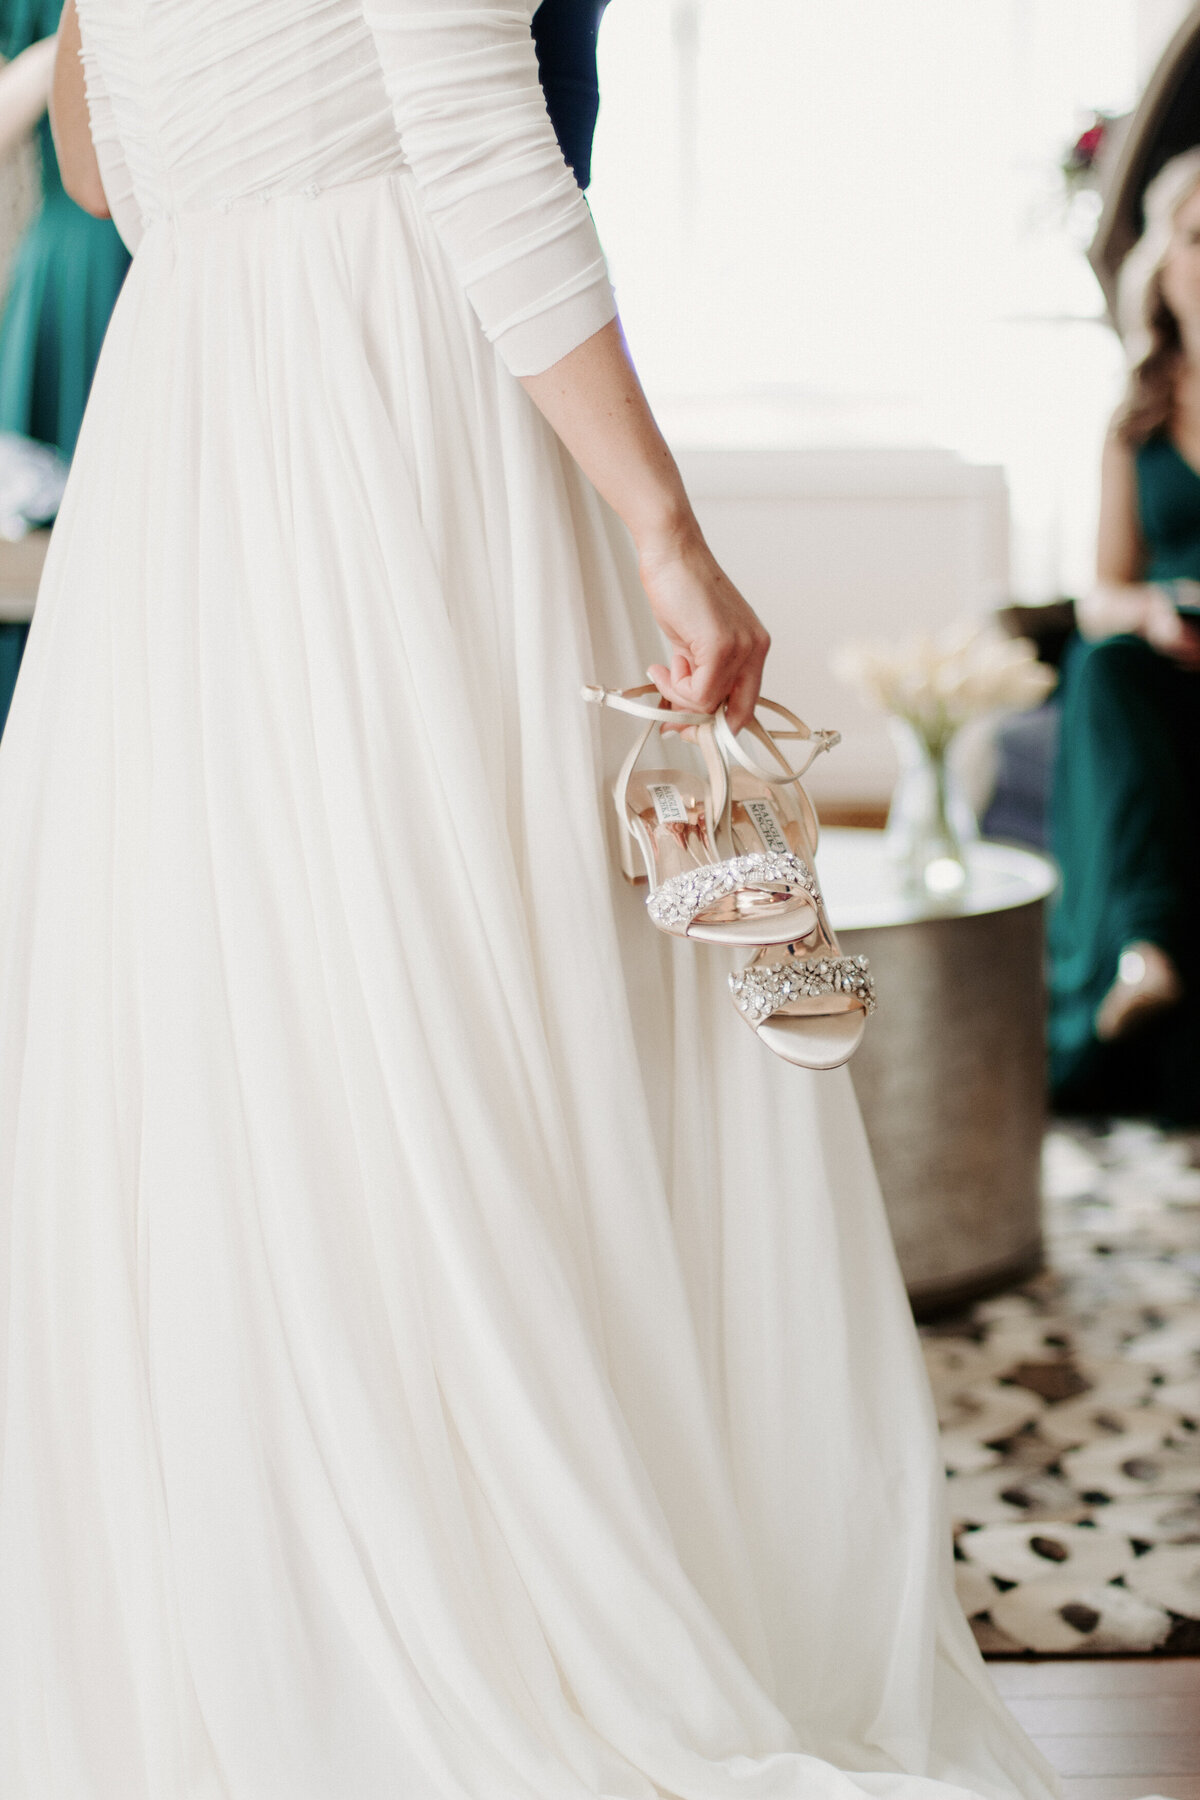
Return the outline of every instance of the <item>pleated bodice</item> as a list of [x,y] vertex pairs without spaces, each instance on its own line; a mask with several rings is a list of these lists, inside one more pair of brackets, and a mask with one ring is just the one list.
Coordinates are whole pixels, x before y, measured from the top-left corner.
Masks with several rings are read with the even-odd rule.
[[373,40],[358,0],[205,0],[79,0],[87,47],[103,78],[144,222],[181,213],[345,184],[397,168],[404,159]]

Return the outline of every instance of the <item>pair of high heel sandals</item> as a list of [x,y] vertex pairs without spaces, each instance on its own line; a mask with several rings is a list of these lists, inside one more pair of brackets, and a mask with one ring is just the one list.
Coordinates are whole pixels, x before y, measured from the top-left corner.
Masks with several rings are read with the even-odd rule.
[[[875,988],[866,957],[843,957],[830,923],[813,867],[819,827],[802,779],[817,756],[840,741],[836,731],[813,731],[785,707],[761,698],[757,706],[786,721],[786,728],[769,729],[756,715],[744,730],[763,755],[749,751],[729,727],[723,705],[714,715],[670,710],[653,684],[621,691],[588,685],[583,698],[647,721],[617,777],[613,795],[620,825],[621,869],[631,882],[648,881],[647,909],[654,924],[668,934],[711,944],[753,948],[754,955],[730,980],[731,997],[740,1015],[770,1049],[790,1063],[821,1071],[845,1063],[861,1043],[867,1017],[875,1008]],[[684,733],[697,746],[704,774],[674,765],[663,744],[663,728]],[[800,740],[809,746],[800,767],[795,769],[778,745],[782,739]]]

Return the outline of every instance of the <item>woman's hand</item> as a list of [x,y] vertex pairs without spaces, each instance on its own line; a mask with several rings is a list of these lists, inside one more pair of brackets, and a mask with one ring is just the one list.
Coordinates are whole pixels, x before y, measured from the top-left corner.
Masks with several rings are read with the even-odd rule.
[[1152,586],[1147,592],[1141,634],[1153,648],[1189,670],[1200,671],[1200,631],[1196,623],[1183,617],[1162,590]]
[[625,523],[637,549],[641,576],[655,619],[673,650],[670,665],[656,665],[647,672],[665,698],[683,710],[711,712],[726,701],[731,728],[740,730],[750,719],[758,694],[769,640],[761,622],[715,561],[698,526],[677,466],[651,414],[615,320],[542,373],[521,378],[523,386],[592,482]]
[[770,638],[760,620],[717,563],[693,518],[680,528],[638,541],[639,570],[656,622],[672,648],[671,665],[653,664],[646,673],[666,699],[680,709],[712,713],[724,700],[731,729],[738,731],[751,719],[758,697]]
[[1156,650],[1187,669],[1200,671],[1200,631],[1196,623],[1182,616],[1163,589],[1152,583],[1110,580],[1098,584],[1091,593],[1082,597],[1077,607],[1077,623],[1082,636],[1094,641],[1116,635],[1134,635],[1140,637]]

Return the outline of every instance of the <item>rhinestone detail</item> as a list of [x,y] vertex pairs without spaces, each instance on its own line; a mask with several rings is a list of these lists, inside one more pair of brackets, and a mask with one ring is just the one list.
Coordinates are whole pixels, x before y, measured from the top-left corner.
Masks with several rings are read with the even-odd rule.
[[804,893],[817,900],[819,893],[816,881],[804,861],[790,852],[753,852],[715,864],[706,864],[668,878],[648,898],[646,904],[654,923],[668,931],[681,933],[705,910],[733,893],[780,883],[790,895]]
[[853,957],[795,959],[773,964],[752,966],[728,978],[734,1002],[753,1024],[758,1024],[796,999],[848,994],[869,1014],[876,1008],[875,984],[866,956]]

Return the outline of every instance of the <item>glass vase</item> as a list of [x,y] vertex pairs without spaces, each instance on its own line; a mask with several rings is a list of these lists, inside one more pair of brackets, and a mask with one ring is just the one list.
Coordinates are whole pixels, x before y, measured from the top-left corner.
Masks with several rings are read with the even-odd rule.
[[900,768],[888,815],[887,834],[890,853],[905,892],[911,896],[951,904],[962,895],[968,880],[967,846],[979,836],[977,819],[954,771],[950,741],[934,746],[908,722],[894,717],[890,722]]

